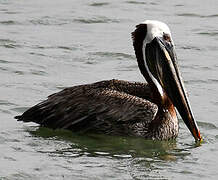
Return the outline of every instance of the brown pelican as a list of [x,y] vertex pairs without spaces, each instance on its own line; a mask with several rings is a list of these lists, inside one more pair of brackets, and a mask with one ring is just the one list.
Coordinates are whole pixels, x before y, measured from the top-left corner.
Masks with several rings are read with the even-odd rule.
[[177,64],[177,60],[174,45],[168,25],[158,21],[148,20],[138,25],[132,34],[133,44],[139,68],[141,72],[148,84],[144,83],[129,82],[120,80],[110,80],[98,82],[91,84],[81,85],[67,88],[57,93],[51,95],[44,101],[32,107],[19,116],[14,117],[20,121],[37,123],[42,126],[55,129],[67,129],[76,132],[92,132],[109,134],[114,135],[122,135],[141,136],[145,138],[162,140],[176,138],[178,134],[178,121],[175,109],[175,106],[190,131],[197,141],[201,141],[201,135],[195,120],[194,119]]

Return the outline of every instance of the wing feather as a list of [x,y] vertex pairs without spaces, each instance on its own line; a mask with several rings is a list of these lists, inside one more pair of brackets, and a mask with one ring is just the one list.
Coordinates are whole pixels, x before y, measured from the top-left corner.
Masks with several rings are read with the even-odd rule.
[[69,88],[67,88],[57,93],[51,95],[44,101],[36,105],[29,109],[20,116],[15,117],[19,120],[27,122],[31,121],[39,124],[43,126],[55,129],[58,128],[69,129],[75,131],[87,131],[91,129],[98,131],[118,131],[122,131],[126,124],[130,125],[139,122],[143,122],[148,125],[154,118],[157,112],[157,106],[153,103],[143,98],[144,97],[149,97],[150,91],[147,85],[142,83],[132,83],[125,81],[111,80],[109,81],[103,81],[92,84],[76,86]]

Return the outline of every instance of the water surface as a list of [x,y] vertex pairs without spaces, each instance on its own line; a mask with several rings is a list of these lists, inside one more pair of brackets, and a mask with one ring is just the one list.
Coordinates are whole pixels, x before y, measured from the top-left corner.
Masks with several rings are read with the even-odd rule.
[[[0,5],[0,78],[0,112],[1,116],[0,131],[0,179],[152,179],[217,179],[218,175],[217,169],[218,153],[218,123],[217,119],[218,113],[218,65],[217,61],[218,55],[218,2],[214,0],[209,1],[197,0],[189,1],[175,0],[157,1],[151,0],[145,1],[111,0],[97,1],[61,0],[34,1],[14,0],[1,0]],[[54,132],[48,129],[40,128],[35,124],[25,124],[15,121],[13,117],[35,104],[46,98],[49,94],[59,91],[64,87],[115,78],[133,81],[144,81],[138,69],[132,46],[130,33],[134,30],[135,25],[147,19],[157,19],[165,22],[170,26],[175,42],[180,67],[193,110],[204,140],[201,146],[197,146],[184,123],[180,119],[180,133],[176,141],[147,141],[141,138],[125,137],[114,137],[94,134],[80,135],[65,131]]]

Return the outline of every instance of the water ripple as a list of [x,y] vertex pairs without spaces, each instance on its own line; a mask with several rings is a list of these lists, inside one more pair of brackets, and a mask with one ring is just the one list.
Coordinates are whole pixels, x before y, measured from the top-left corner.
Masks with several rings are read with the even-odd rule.
[[[149,160],[145,158],[136,158],[132,160],[129,166],[129,170],[132,178],[135,179],[169,179],[165,177],[161,174],[159,170],[160,170],[158,166],[156,165],[154,160]],[[155,162],[158,163],[160,162]]]
[[0,24],[7,25],[15,25],[19,24],[17,21],[9,20],[5,21],[0,21]]
[[0,105],[13,106],[11,105],[15,106],[13,105],[17,105],[6,100],[0,100]]
[[208,79],[208,81],[206,82],[214,84],[218,84],[218,79]]
[[99,17],[87,18],[75,18],[74,21],[75,22],[87,24],[91,24],[102,23],[119,23],[120,21],[121,20],[108,18],[104,16],[97,16]]
[[107,2],[93,2],[95,3],[91,3],[90,6],[99,7],[105,6],[110,4]]
[[32,55],[41,56],[45,56],[46,57],[48,55],[41,53],[30,52],[29,54]]
[[0,43],[16,43],[16,41],[9,39],[0,39]]
[[70,148],[68,144],[67,147],[60,146],[61,148],[53,150],[40,150],[44,153],[54,154],[59,154],[62,156],[75,156],[72,154],[77,154],[77,156],[89,155],[91,157],[95,157],[96,155],[113,157],[120,158],[127,158],[139,156],[153,157],[154,156],[163,156],[170,153],[166,151],[172,150],[176,145],[174,141],[166,142],[155,141],[145,140],[142,138],[120,137],[109,136],[97,134],[88,134],[84,135],[73,133],[69,131],[63,130],[53,130],[45,128],[40,128],[36,130],[28,130],[31,134],[36,136],[41,137],[48,139],[52,139],[53,141],[57,141],[62,144],[64,139],[66,141],[71,142]]
[[35,19],[29,20],[30,23],[36,25],[63,25],[69,23],[69,22],[63,19],[59,19],[50,17],[49,16],[45,16],[38,19]]
[[74,47],[61,46],[57,46],[57,48],[71,51],[74,50],[78,49]]
[[105,57],[116,58],[120,60],[123,59],[131,59],[131,60],[135,58],[135,56],[128,54],[123,53],[109,52],[93,52],[95,53],[90,53],[90,55],[96,55],[101,57]]
[[204,18],[214,18],[218,17],[218,14],[207,15],[203,15],[194,13],[179,13],[175,15],[178,15],[176,16],[189,17]]
[[218,79],[207,79],[203,80],[201,79],[198,79],[194,80],[188,80],[184,81],[185,83],[190,84],[218,84]]
[[213,68],[206,66],[201,66],[194,64],[196,65],[180,65],[181,68],[185,69],[189,69],[194,70],[192,69],[196,70],[200,70],[209,71],[213,69]]
[[33,46],[29,46],[36,49],[62,49],[71,51],[79,49],[73,45],[71,46],[48,46],[37,45]]
[[214,124],[206,122],[198,122],[198,124],[199,126],[204,128],[208,130],[213,130],[214,129],[218,130],[218,126],[217,128]]
[[8,48],[12,48],[13,49],[23,47],[21,45],[13,44],[5,44],[1,46],[4,46],[2,47]]
[[47,75],[49,74],[45,71],[40,70],[30,69],[30,74],[43,76],[46,75]]
[[20,12],[14,11],[9,11],[7,10],[3,13],[12,15],[16,14],[20,14]]
[[6,60],[0,60],[0,63],[3,64],[7,64],[14,63]]
[[209,31],[205,32],[200,32],[196,34],[202,35],[209,36],[218,36],[218,31]]
[[126,3],[131,4],[148,4],[146,2],[138,1],[133,1],[129,0],[131,1],[126,1]]
[[184,46],[180,46],[179,48],[187,50],[192,50],[201,51],[202,49],[196,46],[186,45]]
[[17,42],[13,40],[9,39],[0,39],[0,46],[7,48],[18,48],[23,47],[21,45],[17,44]]
[[10,110],[20,113],[22,113],[28,109],[30,107],[17,107],[15,108],[11,108]]

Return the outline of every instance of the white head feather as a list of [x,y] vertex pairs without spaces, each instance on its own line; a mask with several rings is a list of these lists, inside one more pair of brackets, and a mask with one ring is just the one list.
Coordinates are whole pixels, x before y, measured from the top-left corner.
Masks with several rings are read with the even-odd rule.
[[[159,21],[153,20],[147,20],[140,24],[146,24],[147,26],[147,33],[145,39],[143,43],[143,49],[145,49],[147,43],[149,43],[156,37],[162,38],[165,35],[163,34],[167,34],[169,37],[172,44],[174,44],[173,43],[170,30],[168,26],[164,23]],[[155,83],[161,96],[163,96],[163,90],[161,86],[157,80],[152,74],[150,71],[146,62],[146,57],[145,52],[146,51],[142,50],[143,51],[143,55],[145,62],[145,66],[149,75],[154,83]]]
[[170,37],[173,44],[171,33],[169,27],[164,23],[159,21],[153,20],[147,20],[141,23],[142,24],[146,24],[147,26],[147,32],[146,36],[145,41],[146,44],[151,42],[155,37],[163,37],[164,34],[166,34],[170,36]]

